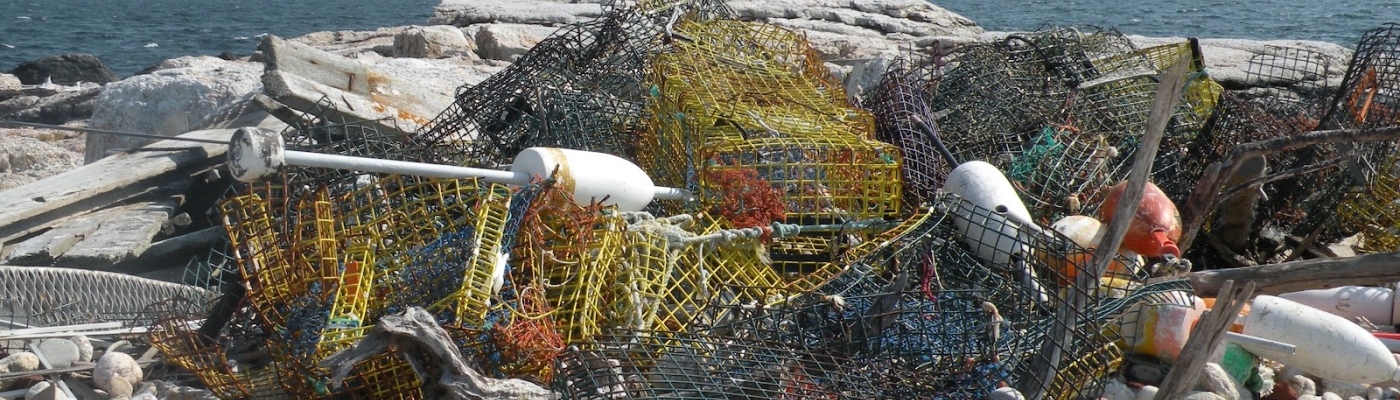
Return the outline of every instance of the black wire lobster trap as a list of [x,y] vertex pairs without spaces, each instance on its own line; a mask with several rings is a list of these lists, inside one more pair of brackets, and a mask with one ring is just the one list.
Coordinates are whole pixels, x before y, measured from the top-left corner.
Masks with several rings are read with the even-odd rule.
[[[1160,285],[1143,287],[1141,265],[1122,256],[1091,292],[1081,294],[1087,306],[1066,313],[1057,306],[1071,298],[1073,277],[1084,273],[1089,252],[1061,235],[1020,224],[954,196],[943,196],[923,215],[914,229],[888,241],[888,245],[848,264],[841,273],[810,292],[798,292],[780,288],[758,289],[781,301],[715,304],[706,309],[707,317],[684,332],[616,330],[589,346],[572,347],[563,358],[554,388],[570,398],[977,398],[1003,385],[1038,391],[1048,398],[1092,398],[1115,372],[1124,355],[1110,322],[1146,295],[1167,289]],[[1003,253],[1004,257],[977,253],[984,246]]]
[[634,160],[636,129],[643,116],[648,63],[653,54],[663,51],[669,38],[666,29],[681,20],[702,20],[731,15],[730,11],[721,2],[705,1],[641,1],[631,5],[613,1],[607,5],[608,12],[597,20],[566,26],[542,41],[504,70],[475,86],[459,88],[455,102],[417,133],[418,145],[430,162],[453,164],[493,166],[507,164],[523,149],[536,146],[557,147],[606,153]]
[[1103,189],[1124,178],[1157,90],[1157,74],[1183,59],[1191,63],[1192,76],[1170,125],[1172,135],[1195,135],[1212,113],[1222,88],[1206,75],[1198,44],[1191,40],[1139,50],[1123,35],[1113,30],[1057,27],[1029,33],[1011,35],[994,42],[962,46],[945,55],[911,56],[893,65],[865,103],[880,123],[880,138],[901,147],[913,167],[906,168],[906,188],[912,198],[924,200],[949,168],[938,162],[935,141],[943,143],[956,161],[984,160],[1004,170],[1040,223],[1047,224],[1069,214],[1092,214],[1103,199]]

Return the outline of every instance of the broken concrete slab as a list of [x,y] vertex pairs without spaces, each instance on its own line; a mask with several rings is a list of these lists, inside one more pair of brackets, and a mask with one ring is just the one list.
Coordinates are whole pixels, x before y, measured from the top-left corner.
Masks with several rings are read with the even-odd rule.
[[117,216],[123,210],[119,209],[108,209],[77,217],[53,229],[19,243],[11,250],[5,263],[12,265],[41,266],[51,265],[57,257],[62,255],[75,245],[90,235],[103,223]]
[[[258,48],[265,54],[266,70],[262,78],[266,95],[290,107],[307,112],[330,112],[346,121],[370,121],[382,132],[400,132],[407,135],[427,124],[451,103],[452,98],[440,95],[413,82],[394,78],[362,62],[328,53],[307,45],[282,39],[274,36],[267,36]],[[329,101],[333,109],[328,111],[322,101]]]
[[123,262],[140,256],[149,247],[162,226],[175,212],[177,206],[173,200],[140,203],[124,207],[117,216],[105,222],[85,238],[56,259],[56,262],[67,266],[92,269],[106,269]]

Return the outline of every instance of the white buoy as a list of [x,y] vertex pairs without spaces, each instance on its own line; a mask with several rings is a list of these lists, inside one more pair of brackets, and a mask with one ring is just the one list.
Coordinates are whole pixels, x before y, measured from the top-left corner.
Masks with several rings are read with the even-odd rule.
[[1280,294],[1280,297],[1331,313],[1353,321],[1358,317],[1363,317],[1377,325],[1392,325],[1400,322],[1400,307],[1395,307],[1398,300],[1393,290],[1379,287],[1344,286],[1334,288],[1302,291]]
[[[1341,317],[1280,297],[1261,295],[1253,301],[1249,315],[1245,318],[1243,334],[1296,345],[1296,353],[1290,356],[1277,355],[1275,361],[1325,379],[1343,382],[1371,384],[1400,378],[1400,366],[1385,345],[1360,326]],[[1240,346],[1255,353],[1249,343],[1240,342]]]
[[1031,256],[1031,250],[1026,242],[1026,231],[1039,231],[1043,229],[1033,223],[1028,211],[1013,187],[1000,170],[988,163],[981,161],[969,161],[958,166],[949,174],[944,189],[960,196],[969,204],[977,206],[981,210],[962,204],[954,213],[954,222],[967,243],[978,257],[999,267],[1021,271],[1022,283],[1043,302],[1049,300],[1046,291],[1037,283],[1038,278],[1027,261]]
[[432,164],[284,150],[285,144],[280,134],[271,130],[253,127],[237,129],[231,139],[228,154],[228,166],[234,178],[244,182],[252,182],[276,173],[285,165],[291,165],[454,179],[477,178],[487,182],[519,186],[528,184],[537,176],[545,177],[558,170],[557,180],[580,205],[587,205],[596,199],[607,205],[616,205],[620,211],[640,211],[654,199],[687,200],[691,196],[686,190],[655,186],[649,176],[636,165],[622,158],[606,154],[566,149],[530,147],[518,155],[510,171]]
[[944,186],[945,190],[958,195],[971,204],[984,210],[975,210],[968,208],[956,210],[954,222],[978,257],[998,265],[1007,265],[1014,255],[1027,256],[1030,250],[1023,239],[1022,226],[1034,229],[1029,212],[1006,177],[994,165],[981,161],[969,161],[958,166],[950,173]]

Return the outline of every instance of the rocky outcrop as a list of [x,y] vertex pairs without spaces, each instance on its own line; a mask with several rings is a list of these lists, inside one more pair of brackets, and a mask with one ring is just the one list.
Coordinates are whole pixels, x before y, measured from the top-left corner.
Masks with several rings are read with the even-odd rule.
[[[1237,39],[1201,39],[1200,44],[1210,75],[1228,89],[1235,90],[1289,86],[1296,87],[1312,86],[1319,87],[1335,87],[1339,85],[1353,54],[1352,49],[1331,43],[1314,41],[1286,40],[1261,41]],[[1257,74],[1251,79],[1249,72],[1251,62],[1257,66],[1274,64],[1280,57],[1296,58],[1306,53],[1308,61],[1302,61],[1296,66],[1321,72],[1321,74],[1302,76],[1303,68],[1291,71],[1280,68],[1267,74]],[[1180,37],[1164,38],[1128,36],[1139,47],[1147,47],[1186,40]]]
[[475,58],[477,45],[475,40],[466,36],[461,29],[451,26],[440,25],[434,26],[419,27],[415,26],[394,36],[392,56],[408,58],[441,58],[451,56],[464,56],[468,58]]
[[51,56],[25,62],[9,72],[19,78],[22,83],[34,85],[42,84],[51,79],[53,84],[66,85],[73,85],[83,82],[103,84],[116,81],[117,77],[97,58],[89,54],[62,54],[64,55]]
[[27,129],[0,129],[0,190],[16,187],[33,181],[64,172],[81,165],[83,141],[82,135],[70,132]]
[[15,91],[0,90],[0,120],[10,120],[50,124],[61,124],[71,121],[89,118],[93,113],[95,101],[103,87],[90,83],[79,86],[67,87],[54,85],[46,86],[25,87]]
[[490,24],[470,27],[465,29],[476,31],[474,36],[479,56],[484,59],[507,61],[513,61],[526,53],[542,40],[554,32],[556,28],[536,25],[505,23],[499,24]]
[[371,31],[328,31],[314,32],[288,40],[309,45],[328,52],[345,57],[358,58],[362,53],[371,52],[384,56],[393,56],[394,50],[395,36],[415,28],[410,26],[381,28]]
[[521,1],[479,0],[445,0],[436,7],[433,16],[428,20],[431,25],[452,25],[463,27],[477,24],[494,23],[507,23],[541,25],[558,27],[563,25],[591,20],[603,15],[602,7],[597,0],[543,0]]
[[939,42],[965,41],[984,31],[971,20],[923,0],[763,0],[759,1],[733,1],[728,4],[743,19],[758,20],[804,32],[813,46],[825,61],[893,56],[903,48],[916,51]]
[[[137,76],[108,85],[96,101],[90,124],[92,128],[172,136],[195,130],[204,126],[206,117],[238,99],[261,90],[259,78],[263,71],[262,64],[222,60],[214,57],[203,56],[199,57],[184,57],[164,62],[150,74]],[[107,156],[110,151],[137,147],[152,142],[152,140],[104,135],[91,135],[85,150],[85,162],[90,163]]]

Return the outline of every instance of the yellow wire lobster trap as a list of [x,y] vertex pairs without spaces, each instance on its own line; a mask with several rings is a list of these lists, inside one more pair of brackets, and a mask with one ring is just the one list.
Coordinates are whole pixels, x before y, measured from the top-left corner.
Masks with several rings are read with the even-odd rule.
[[[651,74],[649,131],[640,138],[638,161],[660,183],[715,192],[723,182],[716,182],[709,172],[752,168],[787,201],[786,218],[864,218],[894,216],[899,212],[900,196],[899,167],[902,159],[896,147],[872,140],[874,117],[850,104],[842,87],[835,82],[803,37],[795,32],[764,24],[720,20],[701,23],[684,23],[676,28],[674,51],[656,56]],[[702,202],[715,203],[714,195],[702,195]]]

